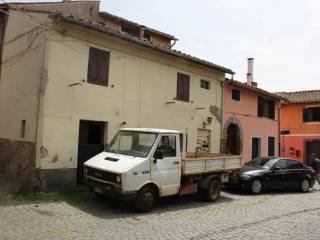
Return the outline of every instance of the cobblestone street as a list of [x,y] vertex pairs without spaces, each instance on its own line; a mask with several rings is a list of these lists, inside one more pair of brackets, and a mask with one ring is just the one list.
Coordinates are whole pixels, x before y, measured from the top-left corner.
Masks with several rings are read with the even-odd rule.
[[0,206],[0,240],[27,239],[97,239],[101,240],[106,239],[320,239],[320,191],[318,187],[316,190],[306,194],[294,192],[280,192],[266,193],[258,196],[254,196],[237,193],[223,193],[221,199],[216,203],[204,203],[191,196],[180,199],[165,199],[160,201],[153,212],[145,214],[137,214],[126,204],[97,199],[92,196],[85,199],[80,197],[75,201],[69,201],[38,203],[2,200]]

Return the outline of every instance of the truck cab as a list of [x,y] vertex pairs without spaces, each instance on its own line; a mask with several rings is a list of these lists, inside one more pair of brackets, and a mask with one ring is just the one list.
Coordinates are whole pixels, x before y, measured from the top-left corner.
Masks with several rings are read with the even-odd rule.
[[[150,191],[158,197],[173,195],[179,193],[181,174],[181,150],[180,138],[183,134],[175,130],[123,128],[119,131],[104,151],[87,161],[84,165],[85,178],[91,190],[98,194],[121,198],[121,199],[134,201],[137,197],[139,191],[144,188]],[[150,199],[152,205],[155,199]]]
[[159,129],[133,128],[124,128],[119,131],[103,152],[90,159],[84,163],[84,170],[86,181],[90,189],[98,195],[103,195],[129,201],[133,201],[137,210],[141,212],[146,212],[151,210],[154,205],[157,198],[167,196],[179,194],[183,195],[187,194],[198,193],[207,201],[215,201],[219,198],[222,184],[227,182],[229,174],[234,170],[239,169],[241,165],[241,156],[237,156],[215,153],[185,153],[184,149],[185,135],[179,131]]

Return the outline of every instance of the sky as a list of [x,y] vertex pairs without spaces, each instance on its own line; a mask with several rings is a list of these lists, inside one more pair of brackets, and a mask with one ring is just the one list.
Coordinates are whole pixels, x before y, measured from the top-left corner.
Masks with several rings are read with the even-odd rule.
[[179,39],[174,48],[197,57],[207,60],[231,69],[236,72],[235,79],[241,81],[246,81],[247,65],[247,57],[255,58],[254,67],[254,81],[258,82],[258,86],[270,91],[294,91],[320,89],[320,0],[200,0],[163,0],[159,1],[143,0],[102,0],[100,9],[105,11],[173,35]]

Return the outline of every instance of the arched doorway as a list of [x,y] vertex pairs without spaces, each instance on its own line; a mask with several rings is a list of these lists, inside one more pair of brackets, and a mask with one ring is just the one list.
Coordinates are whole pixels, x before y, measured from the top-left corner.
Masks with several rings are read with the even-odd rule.
[[231,154],[233,154],[237,155],[241,153],[240,146],[240,129],[238,125],[233,123],[229,125],[227,129],[227,134],[226,149],[226,153]]

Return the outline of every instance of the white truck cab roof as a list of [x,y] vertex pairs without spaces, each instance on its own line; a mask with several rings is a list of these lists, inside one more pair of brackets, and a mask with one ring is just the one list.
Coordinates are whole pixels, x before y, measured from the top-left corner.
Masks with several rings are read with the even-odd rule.
[[179,134],[183,133],[176,130],[159,129],[151,128],[123,128],[119,130],[130,131],[135,131],[144,132],[159,133],[166,134],[164,133],[173,134]]

